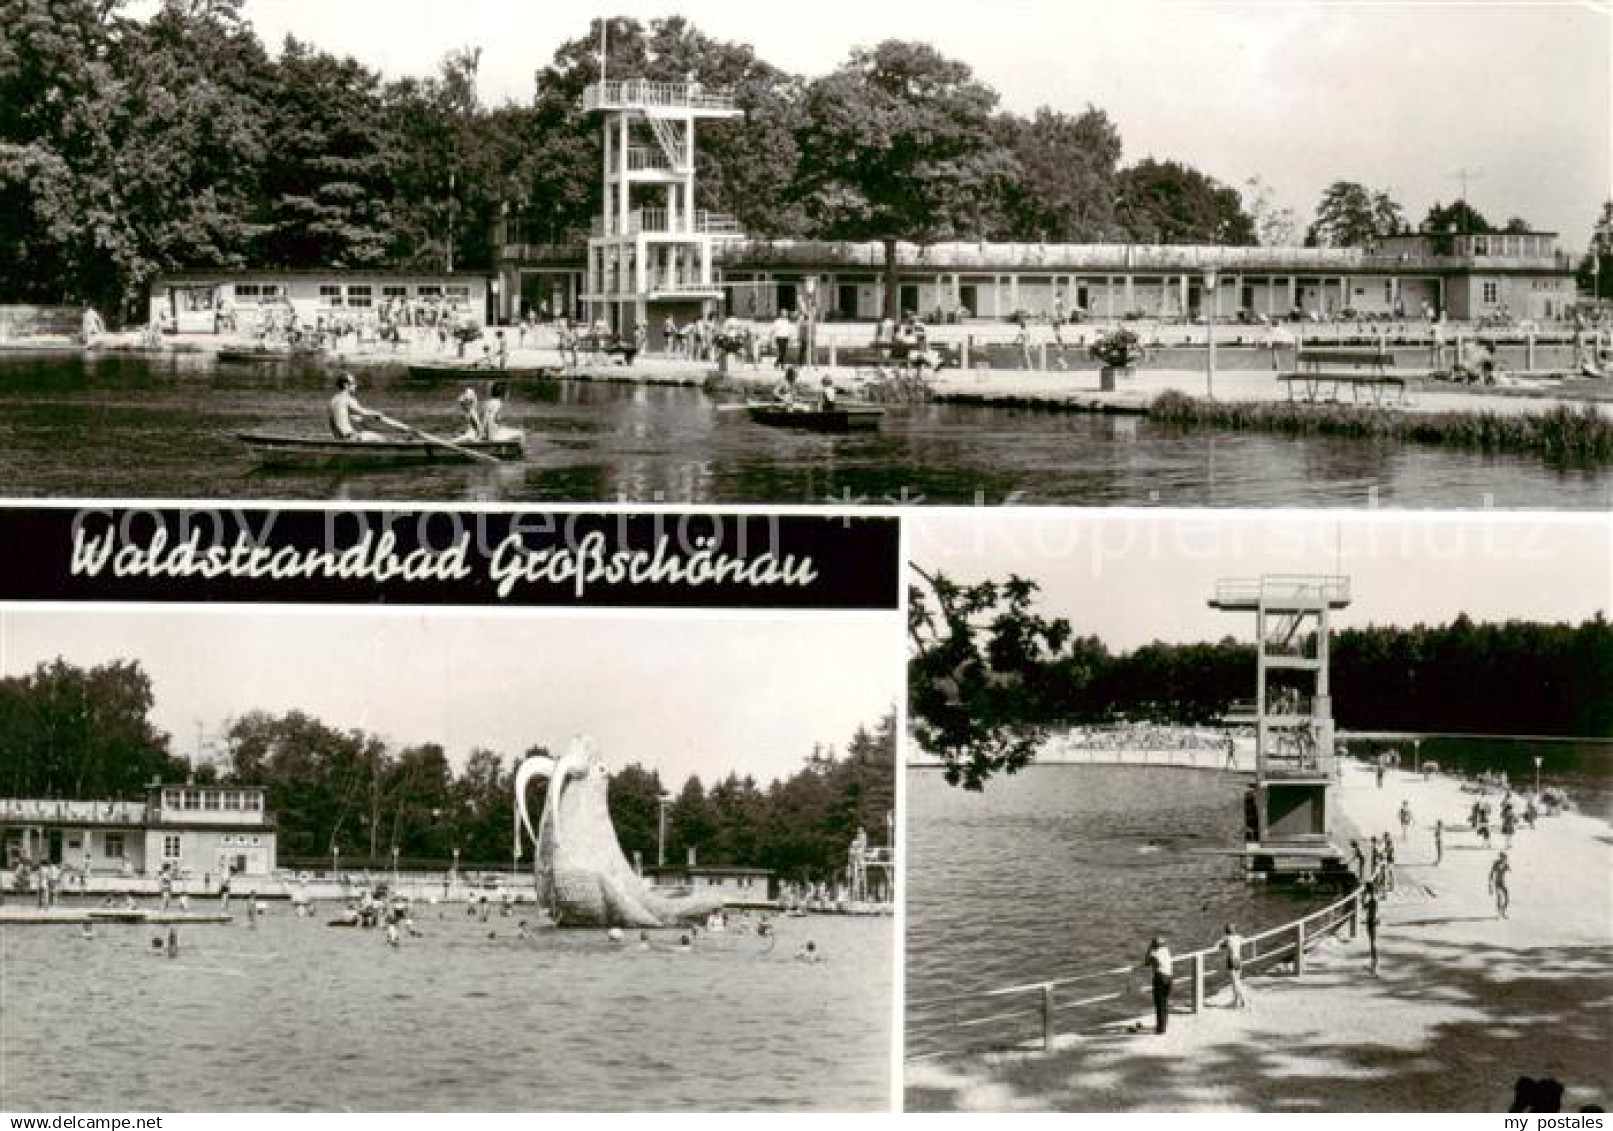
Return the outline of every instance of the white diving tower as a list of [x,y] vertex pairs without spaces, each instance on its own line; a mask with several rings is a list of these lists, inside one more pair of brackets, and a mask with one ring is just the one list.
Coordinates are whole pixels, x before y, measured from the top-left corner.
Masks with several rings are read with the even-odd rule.
[[1209,606],[1226,611],[1255,613],[1257,656],[1255,701],[1235,704],[1222,721],[1228,725],[1254,726],[1256,738],[1256,771],[1249,822],[1249,851],[1253,870],[1272,873],[1327,867],[1342,856],[1332,842],[1330,792],[1335,780],[1334,732],[1329,681],[1330,613],[1350,605],[1349,578],[1324,575],[1269,575],[1258,578],[1219,580]]
[[661,324],[669,314],[682,325],[696,319],[723,296],[714,271],[713,248],[717,241],[743,238],[737,219],[696,208],[696,122],[741,117],[731,91],[706,89],[698,83],[631,79],[596,82],[585,89],[581,111],[602,115],[603,153],[603,209],[592,225],[583,298],[590,322],[605,321],[616,335],[630,339],[641,325],[646,327],[651,348],[661,345]]

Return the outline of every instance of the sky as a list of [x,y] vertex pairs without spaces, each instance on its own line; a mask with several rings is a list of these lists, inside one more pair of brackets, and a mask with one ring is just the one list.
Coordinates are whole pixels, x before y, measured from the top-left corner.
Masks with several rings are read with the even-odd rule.
[[909,559],[929,574],[938,571],[961,583],[1019,575],[1039,583],[1038,613],[1069,618],[1077,634],[1099,636],[1113,651],[1129,650],[1152,641],[1188,642],[1254,638],[1253,616],[1208,608],[1217,580],[1276,574],[1341,574],[1350,577],[1352,604],[1332,616],[1335,627],[1448,623],[1464,612],[1474,621],[1530,620],[1577,623],[1608,612],[1613,599],[1613,525],[1605,515],[1365,513],[1167,514],[1013,509],[923,512],[909,522]]
[[732,770],[765,783],[795,773],[818,741],[842,750],[859,725],[873,728],[900,696],[903,657],[900,619],[892,614],[816,614],[807,633],[797,617],[676,613],[560,615],[511,610],[494,613],[282,609],[271,612],[221,606],[211,609],[12,611],[0,612],[0,675],[17,676],[59,656],[80,666],[137,658],[154,680],[154,723],[173,736],[175,752],[194,756],[200,722],[204,749],[226,728],[228,719],[258,709],[278,714],[297,708],[339,729],[362,728],[396,745],[440,742],[457,768],[478,745],[514,758],[538,743],[560,751],[572,735],[591,734],[611,771],[635,761],[658,772],[670,789],[697,773],[708,784]]
[[[529,99],[535,75],[562,42],[585,34],[599,14],[648,20],[679,13],[713,38],[752,44],[760,57],[791,73],[810,76],[829,72],[857,48],[890,38],[921,39],[968,65],[1001,95],[1003,107],[1024,114],[1044,105],[1075,114],[1091,104],[1106,110],[1119,126],[1128,162],[1148,156],[1178,158],[1237,188],[1258,174],[1277,199],[1308,221],[1325,186],[1341,178],[1389,191],[1415,225],[1432,203],[1459,198],[1466,169],[1468,200],[1497,224],[1519,215],[1539,229],[1559,231],[1568,249],[1580,252],[1613,181],[1613,18],[1608,0],[1555,3],[1364,3],[1230,2],[1109,4],[1098,0],[889,0],[885,3],[821,0],[795,8],[744,0],[569,0],[565,3],[524,3],[519,0],[246,0],[245,13],[272,52],[291,34],[338,54],[351,54],[389,77],[430,74],[448,50],[480,46],[483,102]],[[157,0],[137,0],[135,14]]]

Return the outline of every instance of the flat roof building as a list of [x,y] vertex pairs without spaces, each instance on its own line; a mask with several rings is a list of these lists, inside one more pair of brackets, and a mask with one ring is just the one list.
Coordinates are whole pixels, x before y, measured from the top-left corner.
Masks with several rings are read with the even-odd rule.
[[[1571,259],[1558,248],[1555,233],[1421,234],[1391,237],[1370,248],[1239,247],[1210,245],[951,243],[897,246],[900,310],[935,321],[1064,315],[1072,318],[1185,320],[1398,318],[1476,321],[1494,318],[1548,322],[1567,317],[1577,297]],[[875,320],[884,312],[883,248],[880,244],[809,240],[758,240],[735,237],[712,243],[713,281],[723,300],[706,299],[707,305],[745,318],[769,319],[779,311],[797,309],[810,295],[820,320]],[[581,248],[525,243],[507,224],[496,233],[505,318],[540,309],[576,317],[591,317],[587,301],[599,292],[582,282],[589,264]],[[660,329],[653,318],[648,326],[652,347]]]
[[251,787],[153,783],[143,801],[112,800],[0,799],[0,837],[7,870],[24,861],[39,865],[50,863],[89,875],[156,875],[165,868],[179,876],[267,876],[275,871],[277,841],[275,817],[266,811],[263,790]]

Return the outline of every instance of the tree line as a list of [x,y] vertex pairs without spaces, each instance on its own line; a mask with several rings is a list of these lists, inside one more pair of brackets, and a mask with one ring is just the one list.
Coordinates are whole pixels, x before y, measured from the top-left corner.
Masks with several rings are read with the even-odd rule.
[[[154,275],[187,268],[488,268],[496,224],[526,242],[577,247],[600,206],[598,122],[577,109],[585,86],[600,79],[600,20],[563,44],[535,74],[531,98],[488,107],[477,96],[480,48],[449,51],[434,75],[389,80],[362,64],[289,36],[272,56],[241,11],[243,0],[165,0],[149,19],[130,18],[128,0],[0,0],[0,294],[13,301],[88,301],[114,313],[133,314]],[[928,242],[948,239],[1073,242],[1218,243],[1293,242],[1295,223],[1256,179],[1239,191],[1176,159],[1148,156],[1124,165],[1121,133],[1104,110],[1009,112],[968,67],[921,43],[894,41],[856,50],[827,76],[785,74],[746,45],[713,39],[680,17],[610,20],[610,74],[733,89],[742,117],[705,124],[699,158],[703,204],[735,215],[753,236]],[[1387,197],[1343,182],[1329,190],[1310,233],[1313,242],[1357,242],[1400,223]]]
[[[1213,726],[1234,702],[1254,699],[1256,658],[1254,642],[1154,643],[1116,654],[1096,637],[1076,635],[1067,619],[1043,617],[1034,607],[1036,584],[1020,578],[963,585],[928,575],[910,590],[910,719],[920,747],[945,761],[948,781],[977,790],[996,773],[1011,773],[1030,762],[1045,735],[1059,726],[1130,721]],[[1342,729],[1613,737],[1613,628],[1603,616],[1578,624],[1474,621],[1464,614],[1446,625],[1380,626],[1335,631],[1330,638],[1330,681],[1335,722]]]
[[[342,730],[302,712],[252,712],[233,720],[219,738],[218,757],[189,759],[151,722],[152,681],[138,663],[122,661],[85,668],[57,660],[0,681],[0,798],[142,800],[153,781],[260,787],[276,820],[281,860],[329,861],[339,852],[344,867],[389,863],[392,852],[415,866],[446,867],[457,857],[463,867],[508,867],[513,855],[513,780],[518,761],[490,749],[475,749],[457,771],[439,744],[396,745],[362,729]],[[708,782],[691,775],[670,797],[664,846],[667,864],[682,864],[692,850],[701,866],[761,866],[795,882],[829,880],[844,866],[846,850],[859,827],[866,828],[874,845],[885,844],[886,816],[894,811],[895,721],[891,714],[852,733],[841,750],[814,744],[792,776],[765,784],[735,772]],[[623,850],[652,867],[658,859],[661,798],[671,792],[656,770],[634,762],[612,776],[607,801]],[[534,783],[529,805],[541,812],[543,785]],[[537,745],[520,757],[547,753]]]

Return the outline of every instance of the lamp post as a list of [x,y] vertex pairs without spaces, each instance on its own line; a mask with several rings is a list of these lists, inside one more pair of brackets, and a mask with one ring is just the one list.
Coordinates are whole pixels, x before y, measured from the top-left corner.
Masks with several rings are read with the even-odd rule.
[[1213,298],[1215,311],[1206,315],[1207,345],[1207,393],[1208,399],[1214,400],[1213,386],[1216,368],[1215,316],[1218,311],[1218,273],[1216,268],[1212,266],[1205,270],[1203,278],[1206,289]]
[[394,890],[396,890],[399,882],[399,847],[395,844],[391,847],[392,867],[392,882]]
[[664,793],[658,798],[658,839],[657,854],[658,868],[665,868],[666,815],[668,806],[673,800],[672,794]]
[[1535,794],[1538,799],[1540,793],[1540,773],[1543,760],[1543,756],[1536,754],[1533,759],[1535,768]]
[[339,863],[340,855],[340,850],[338,845],[333,841],[332,846],[333,868],[332,867],[333,877],[337,883],[340,883],[340,867]]
[[459,847],[455,846],[452,851],[453,860],[452,873],[451,873],[454,883],[458,884],[460,851]]

